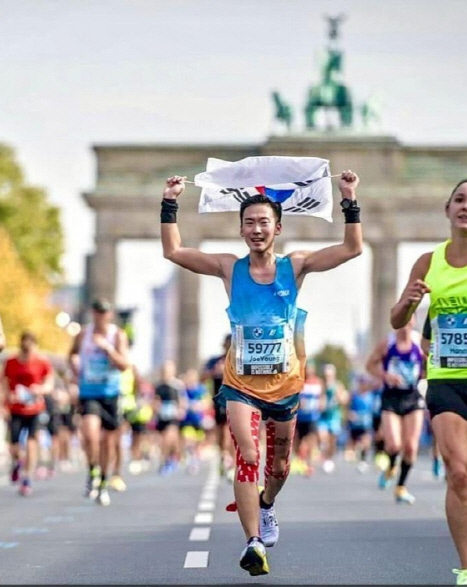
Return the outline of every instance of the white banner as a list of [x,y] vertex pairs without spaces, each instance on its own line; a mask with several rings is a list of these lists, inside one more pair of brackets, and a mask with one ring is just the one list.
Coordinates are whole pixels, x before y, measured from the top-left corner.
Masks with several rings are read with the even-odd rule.
[[233,211],[239,211],[241,202],[251,196],[260,193],[282,205],[283,214],[318,216],[332,223],[332,187],[328,160],[312,157],[260,156],[250,157],[234,162],[208,157],[206,171],[195,176],[194,184],[202,188],[198,209],[200,213]]

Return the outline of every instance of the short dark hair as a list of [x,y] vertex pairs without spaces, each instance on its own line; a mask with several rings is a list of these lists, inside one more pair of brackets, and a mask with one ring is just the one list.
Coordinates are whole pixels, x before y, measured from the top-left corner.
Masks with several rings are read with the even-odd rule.
[[108,312],[112,310],[112,305],[108,299],[104,298],[98,298],[93,301],[93,302],[91,306],[94,311],[98,313],[104,313]]
[[467,178],[460,180],[453,189],[451,193],[447,202],[446,201],[446,205],[447,207],[450,203],[452,199],[452,198],[462,184],[467,183]]
[[35,335],[30,331],[26,330],[22,332],[20,338],[21,342],[28,340],[29,340],[35,344],[37,344],[37,339]]
[[276,218],[277,222],[281,222],[282,214],[282,207],[280,203],[272,201],[270,198],[261,194],[256,194],[249,197],[242,202],[240,208],[240,216],[241,224],[243,221],[244,213],[247,208],[253,205],[260,204],[265,204],[270,206],[273,211]]

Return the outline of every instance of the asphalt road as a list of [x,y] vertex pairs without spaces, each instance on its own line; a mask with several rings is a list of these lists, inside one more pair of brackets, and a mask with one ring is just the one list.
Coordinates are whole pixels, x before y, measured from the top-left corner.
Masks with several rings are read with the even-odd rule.
[[225,505],[232,500],[232,486],[224,479],[218,479],[214,463],[206,462],[196,476],[181,470],[163,478],[153,470],[138,476],[127,475],[128,491],[112,495],[112,504],[107,508],[83,499],[84,473],[58,474],[53,480],[35,482],[33,495],[26,498],[19,496],[16,489],[5,482],[0,488],[0,584],[81,584],[165,585],[182,584],[274,584],[289,585],[312,584],[426,584],[455,584],[451,569],[459,564],[447,528],[444,512],[445,482],[432,479],[429,459],[425,456],[420,459],[411,475],[408,486],[418,499],[414,506],[395,504],[391,490],[381,491],[376,487],[377,471],[372,468],[364,474],[358,473],[354,464],[340,460],[334,473],[327,475],[319,470],[311,478],[291,476],[276,503],[281,535],[276,546],[268,550],[270,575],[254,578],[241,569],[238,562],[244,539],[236,514],[225,512]]

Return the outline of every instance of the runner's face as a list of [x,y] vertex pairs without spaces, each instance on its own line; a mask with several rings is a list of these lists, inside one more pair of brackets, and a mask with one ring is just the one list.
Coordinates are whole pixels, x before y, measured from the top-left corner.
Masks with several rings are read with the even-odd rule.
[[404,336],[407,335],[411,334],[411,333],[414,328],[416,324],[416,320],[415,315],[414,313],[409,320],[406,325],[397,330],[396,332],[400,332],[400,334]]
[[245,242],[252,252],[256,252],[260,253],[265,251],[272,246],[276,235],[279,235],[281,231],[281,224],[277,222],[272,208],[266,204],[255,204],[245,209],[240,234],[245,240]]
[[111,311],[103,312],[99,312],[94,310],[93,312],[94,324],[98,327],[102,327],[110,323],[112,317],[112,313]]
[[467,182],[460,185],[450,199],[449,203],[446,208],[446,216],[450,219],[452,227],[467,231]]
[[31,353],[35,348],[35,344],[34,340],[29,337],[23,337],[20,342],[20,346],[22,353],[27,354]]

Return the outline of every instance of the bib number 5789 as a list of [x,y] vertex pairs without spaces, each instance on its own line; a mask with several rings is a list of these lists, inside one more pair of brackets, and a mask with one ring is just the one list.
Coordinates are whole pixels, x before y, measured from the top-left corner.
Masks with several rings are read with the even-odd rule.
[[462,333],[458,332],[453,333],[445,332],[441,332],[441,342],[444,346],[444,344],[454,344],[456,345],[467,344],[467,332]]

